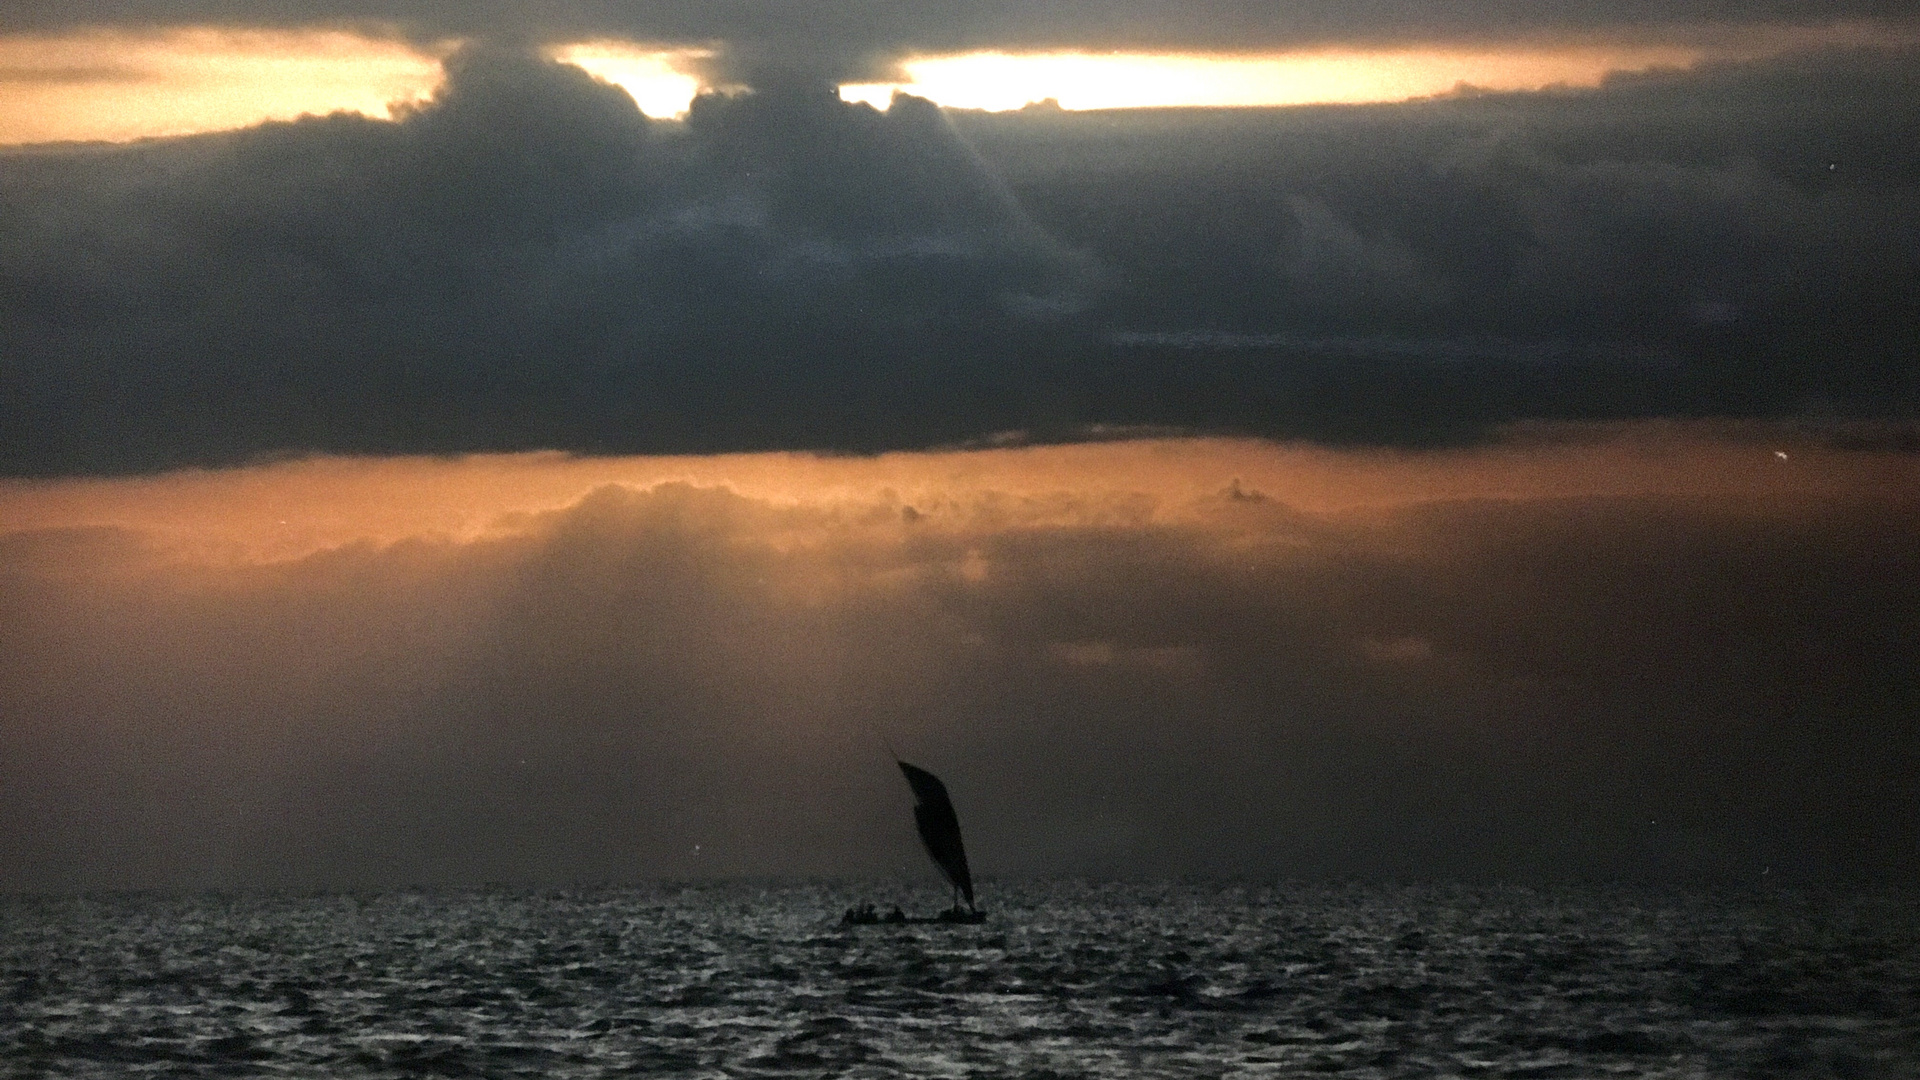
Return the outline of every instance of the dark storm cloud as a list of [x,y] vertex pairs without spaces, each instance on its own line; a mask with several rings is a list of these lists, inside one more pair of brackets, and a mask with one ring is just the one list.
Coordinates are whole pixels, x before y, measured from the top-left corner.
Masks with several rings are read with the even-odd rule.
[[[1414,411],[1775,411],[1815,403],[1912,409],[1920,306],[1920,72],[1910,52],[1850,51],[1614,78],[1598,91],[1458,96],[1401,105],[1239,111],[955,116],[1040,224],[1101,260],[1115,285],[1100,311],[1136,363],[1178,363],[1170,351],[1218,345],[1214,376],[1277,405],[1296,386],[1321,396],[1329,415],[1351,394],[1356,425],[1381,401],[1364,379],[1310,374],[1369,352],[1406,387]],[[1394,364],[1392,358],[1453,356],[1464,386],[1449,393],[1444,377]],[[1160,422],[1203,422],[1197,402],[1184,417],[1165,409]],[[1465,371],[1477,355],[1491,365],[1480,377]]]
[[[227,493],[233,511],[205,519],[214,532],[268,504],[295,520],[329,513],[328,490],[398,469],[422,493],[483,465],[370,462],[125,484],[95,511],[128,524],[17,529],[0,541],[0,600],[12,614],[0,661],[0,887],[606,879],[654,876],[919,873],[906,796],[880,741],[942,772],[955,794],[981,874],[1335,874],[1692,879],[1912,878],[1920,813],[1920,558],[1912,461],[1820,447],[1775,428],[1726,441],[1655,431],[1650,450],[1608,433],[1436,459],[1216,447],[1109,447],[847,463],[735,462],[790,481],[779,499],[703,484],[612,485],[483,538],[344,542],[298,558],[254,562],[140,505],[188,488]],[[10,490],[12,512],[56,488]],[[997,461],[1008,476],[963,479]]]
[[[953,372],[1046,330],[1056,311],[1072,309],[1086,267],[1038,231],[929,104],[905,99],[883,114],[814,86],[698,102],[685,125],[662,135],[622,92],[571,68],[481,48],[454,57],[443,94],[395,124],[342,115],[215,136],[9,158],[0,205],[8,425],[7,469],[89,468],[228,458],[274,447],[315,446],[377,450],[523,445],[765,446],[845,415],[856,442],[905,441],[901,425],[925,421],[926,383],[978,394],[989,384]],[[919,415],[887,420],[894,395],[919,397]]]
[[1907,50],[1832,52],[1615,80],[1596,92],[1461,96],[1402,105],[1310,109],[946,115],[913,98],[880,113],[799,79],[741,97],[701,97],[685,125],[648,122],[617,89],[512,50],[473,48],[453,58],[442,96],[391,123],[343,115],[124,147],[36,148],[0,156],[1,470],[13,474],[144,469],[307,449],[365,452],[539,448],[639,452],[796,447],[866,450],[957,443],[1015,430],[1041,440],[1130,425],[1397,442],[1459,439],[1516,418],[1824,412],[1909,415],[1920,397],[1913,346],[1920,333],[1920,68]]

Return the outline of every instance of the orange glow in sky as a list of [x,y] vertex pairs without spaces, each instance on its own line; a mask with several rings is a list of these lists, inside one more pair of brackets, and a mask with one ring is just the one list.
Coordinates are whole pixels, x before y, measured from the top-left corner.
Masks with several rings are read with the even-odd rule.
[[692,99],[702,89],[700,77],[690,71],[691,63],[714,55],[709,49],[660,49],[617,41],[595,41],[562,46],[550,54],[558,61],[580,67],[598,78],[622,87],[633,97],[643,113],[653,118],[670,118],[686,113]]
[[[903,61],[906,82],[842,85],[841,97],[884,107],[894,91],[904,90],[949,107],[1004,110],[1051,98],[1067,109],[1387,102],[1443,93],[1465,84],[1492,91],[1597,85],[1609,72],[1692,66],[1705,60],[1755,58],[1807,47],[1913,43],[1912,26],[1838,23],[1823,27],[1754,27],[1675,42],[1522,42],[1470,46],[1441,44],[1368,49],[1334,47],[1262,54],[1001,52],[917,56]],[[393,105],[429,99],[441,79],[439,60],[450,46],[423,49],[399,40],[338,30],[242,30],[190,27],[143,32],[100,29],[57,35],[0,35],[0,145],[69,140],[123,140],[225,129],[340,110],[387,118]],[[703,86],[695,67],[713,53],[707,48],[597,40],[554,46],[549,54],[626,89],[649,117],[680,116]]]
[[1920,468],[1910,455],[1832,451],[1763,425],[1643,424],[1553,427],[1495,446],[1446,451],[1344,450],[1237,439],[1175,439],[844,458],[782,453],[681,457],[579,458],[556,453],[367,459],[324,458],[221,471],[189,470],[152,477],[45,481],[0,480],[0,535],[63,529],[126,529],[142,535],[154,552],[218,564],[282,561],[357,542],[388,544],[414,538],[460,543],[521,532],[609,484],[642,491],[668,482],[727,489],[747,498],[819,515],[822,529],[897,528],[906,516],[918,531],[967,535],[1066,527],[1239,529],[1225,508],[1264,505],[1315,515],[1376,514],[1431,502],[1670,496],[1735,507],[1876,498],[1920,489]]
[[1531,90],[1553,85],[1594,86],[1609,72],[1693,65],[1705,56],[1701,49],[1684,46],[1651,46],[1635,48],[1319,51],[1270,55],[1220,56],[1190,54],[1096,53],[1013,54],[996,52],[912,59],[903,65],[911,80],[905,83],[843,85],[841,97],[883,106],[896,89],[926,97],[944,106],[999,111],[1050,98],[1068,110],[1179,106],[1218,107],[1397,101],[1449,91],[1464,83],[1487,90]]
[[1676,42],[1530,41],[1464,46],[1443,43],[1371,48],[1330,47],[1271,53],[1013,52],[992,51],[912,57],[901,64],[909,79],[903,82],[843,85],[841,97],[883,107],[897,89],[949,107],[1001,111],[1049,99],[1070,110],[1158,107],[1240,107],[1389,102],[1442,94],[1466,85],[1490,91],[1528,91],[1554,86],[1595,87],[1610,73],[1691,67],[1709,59],[1753,59],[1798,49],[1826,46],[1860,47],[1914,41],[1913,27],[1837,22],[1823,27],[1753,26]]
[[147,33],[101,30],[54,36],[0,36],[0,144],[77,140],[126,140],[236,128],[265,121],[345,110],[386,118],[393,104],[428,99],[442,78],[438,57],[399,41],[332,30],[245,30],[182,28]]

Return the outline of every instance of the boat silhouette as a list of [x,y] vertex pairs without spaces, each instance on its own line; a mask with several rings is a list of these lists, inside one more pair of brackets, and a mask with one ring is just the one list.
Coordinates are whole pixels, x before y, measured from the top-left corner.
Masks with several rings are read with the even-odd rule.
[[957,814],[944,784],[931,772],[895,758],[915,797],[914,816],[918,834],[926,851],[954,891],[952,907],[931,917],[908,917],[897,907],[883,917],[870,904],[848,910],[841,920],[843,925],[910,924],[976,924],[985,921],[986,913],[977,907]]

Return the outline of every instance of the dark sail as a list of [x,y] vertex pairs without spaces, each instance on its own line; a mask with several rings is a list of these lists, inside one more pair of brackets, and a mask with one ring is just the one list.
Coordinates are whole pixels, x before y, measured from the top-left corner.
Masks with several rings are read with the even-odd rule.
[[947,879],[964,897],[969,908],[974,907],[974,895],[957,816],[944,784],[931,773],[904,762],[897,762],[916,796],[914,815],[920,837],[928,853]]

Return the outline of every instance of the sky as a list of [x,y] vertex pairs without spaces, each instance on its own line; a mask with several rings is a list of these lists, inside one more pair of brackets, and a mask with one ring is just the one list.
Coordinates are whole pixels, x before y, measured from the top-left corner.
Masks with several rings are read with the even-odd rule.
[[1463,3],[1068,0],[1054,4],[580,2],[493,6],[400,0],[137,0],[22,4],[0,21],[0,887],[279,887],[786,876],[930,877],[886,745],[947,780],[980,874],[1862,883],[1920,876],[1920,364],[1920,5],[1875,2]]

